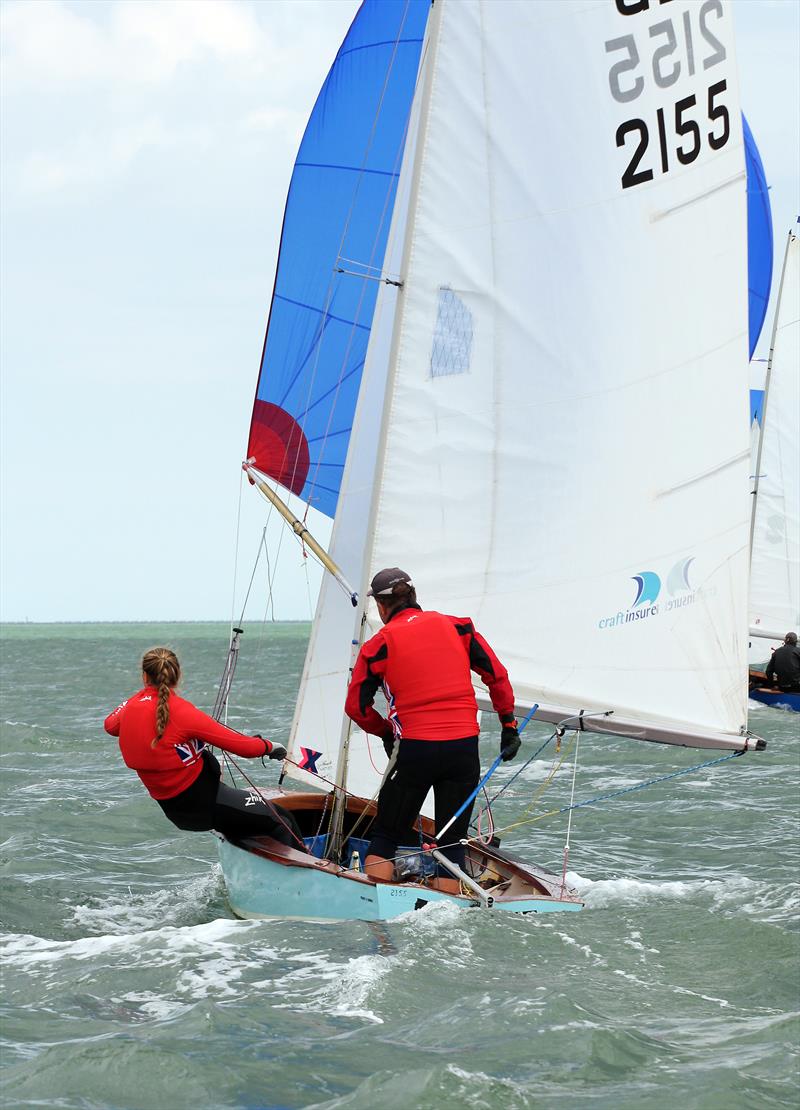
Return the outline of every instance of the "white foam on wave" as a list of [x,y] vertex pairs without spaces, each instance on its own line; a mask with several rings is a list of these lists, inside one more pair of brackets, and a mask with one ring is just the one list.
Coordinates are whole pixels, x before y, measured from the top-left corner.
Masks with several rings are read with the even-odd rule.
[[71,921],[72,925],[102,934],[116,933],[127,934],[133,931],[157,928],[167,919],[173,922],[180,913],[191,913],[203,910],[218,892],[221,882],[221,868],[215,864],[208,872],[195,877],[175,888],[158,890],[134,895],[129,888],[127,896],[101,899],[95,898],[92,902],[73,907]]
[[56,941],[25,934],[8,934],[0,939],[0,956],[13,967],[29,969],[66,960],[87,961],[119,957],[126,967],[133,952],[141,951],[149,963],[174,962],[175,957],[189,955],[196,961],[198,949],[209,948],[219,950],[221,945],[233,951],[232,939],[241,940],[245,931],[257,927],[258,922],[244,922],[232,919],[218,919],[201,925],[181,927],[168,927],[127,934],[92,936],[72,940]]
[[574,872],[569,872],[567,877],[569,882],[579,893],[588,907],[595,908],[637,904],[655,900],[686,900],[701,895],[711,896],[715,900],[726,900],[732,897],[740,898],[744,891],[752,889],[757,884],[742,876],[731,876],[725,879],[667,880],[644,880],[622,877],[598,880],[587,879]]
[[137,992],[133,991],[120,995],[118,1001],[130,1005],[147,1018],[162,1022],[171,1021],[187,1012],[191,1009],[192,1004],[172,999],[168,999],[153,992]]
[[704,1001],[715,1003],[721,1008],[727,1008],[732,1005],[728,1000],[695,992],[687,988],[677,986],[673,988],[673,993],[678,994],[687,995],[698,998]]
[[734,874],[719,878],[704,878],[689,880],[644,880],[621,877],[591,881],[574,872],[568,872],[567,880],[583,899],[587,908],[595,909],[614,908],[660,901],[688,901],[702,899],[710,899],[715,909],[728,913],[741,914],[766,924],[784,924],[795,919],[800,907],[800,889],[797,885],[769,883]]
[[631,931],[627,937],[623,938],[623,944],[639,952],[651,954],[660,954],[658,949],[645,946],[641,941],[641,933],[637,931]]
[[472,930],[478,920],[483,920],[484,911],[477,909],[476,914],[466,913],[463,903],[442,900],[430,903],[420,911],[409,911],[393,920],[405,926],[415,950],[420,945],[433,957],[441,956],[452,967],[474,967],[475,957],[472,940]]
[[579,943],[575,938],[566,933],[561,932],[556,929],[556,934],[563,943],[567,945],[575,948],[583,954],[586,958],[591,960],[595,965],[602,966],[607,966],[607,960],[598,953],[596,953],[587,945]]
[[276,1004],[274,1008],[326,1013],[333,1016],[368,1020],[376,1024],[383,1024],[384,1019],[370,1006],[371,998],[386,976],[398,961],[398,957],[372,954],[351,958],[344,963],[332,960],[323,954],[303,954],[289,959],[301,960],[303,965],[283,976],[279,981],[252,985],[267,988],[287,1000]]

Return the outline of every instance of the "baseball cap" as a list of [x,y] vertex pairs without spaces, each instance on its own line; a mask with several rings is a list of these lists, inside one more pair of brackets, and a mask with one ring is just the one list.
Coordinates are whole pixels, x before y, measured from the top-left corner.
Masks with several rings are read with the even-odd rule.
[[399,568],[395,567],[384,569],[376,573],[371,582],[370,587],[367,592],[368,596],[374,597],[391,594],[394,586],[399,583],[405,583],[413,587],[411,576]]

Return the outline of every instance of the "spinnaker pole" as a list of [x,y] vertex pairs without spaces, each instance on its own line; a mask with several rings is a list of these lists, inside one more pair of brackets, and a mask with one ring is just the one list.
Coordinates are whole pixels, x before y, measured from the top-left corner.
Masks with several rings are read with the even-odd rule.
[[263,494],[285,519],[299,539],[305,544],[348,594],[354,607],[358,605],[358,595],[345,578],[340,569],[321,545],[316,541],[302,521],[293,514],[291,510],[268,484],[260,478],[249,459],[242,464],[242,468],[250,481]]

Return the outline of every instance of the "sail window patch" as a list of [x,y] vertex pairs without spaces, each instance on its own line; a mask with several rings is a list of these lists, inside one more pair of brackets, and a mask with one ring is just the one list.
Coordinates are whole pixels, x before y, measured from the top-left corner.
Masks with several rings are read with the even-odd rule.
[[431,377],[445,376],[464,373],[469,371],[473,338],[473,320],[471,311],[451,288],[444,286],[438,290],[437,317],[433,337],[430,365]]

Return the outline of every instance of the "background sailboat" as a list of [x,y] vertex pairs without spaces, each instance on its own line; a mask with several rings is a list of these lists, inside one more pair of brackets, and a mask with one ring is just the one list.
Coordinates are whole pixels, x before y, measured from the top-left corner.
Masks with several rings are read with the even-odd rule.
[[[747,733],[746,667],[748,564],[747,277],[745,162],[728,5],[676,13],[647,5],[444,2],[364,4],[339,53],[312,116],[295,170],[246,464],[252,481],[268,476],[335,516],[329,554],[349,589],[329,575],[323,581],[295,714],[287,774],[298,781],[374,797],[385,762],[381,747],[349,728],[341,709],[353,653],[375,615],[351,604],[376,566],[400,563],[412,570],[423,604],[473,616],[509,667],[522,712],[540,702],[539,716],[553,721],[580,716],[584,727],[657,741],[737,752],[758,745]],[[250,853],[223,844],[226,879],[241,893],[252,878]],[[288,256],[291,227],[337,226]],[[328,176],[304,190],[311,172]]]
[[[790,232],[787,240],[780,282],[762,409],[761,430],[756,466],[751,546],[750,631],[754,653],[759,661],[766,662],[772,649],[781,645],[786,632],[800,630],[800,246],[795,232]],[[767,704],[791,704],[800,709],[800,696],[770,694],[755,689],[750,696]]]

